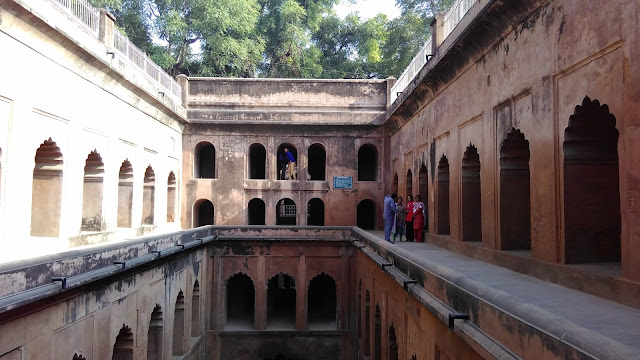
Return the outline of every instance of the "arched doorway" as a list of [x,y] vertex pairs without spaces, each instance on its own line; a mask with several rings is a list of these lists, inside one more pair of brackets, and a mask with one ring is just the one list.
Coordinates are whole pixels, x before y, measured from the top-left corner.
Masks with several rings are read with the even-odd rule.
[[43,142],[37,150],[35,156],[35,165],[33,173],[31,217],[31,236],[54,237],[59,237],[62,194],[63,174],[63,157],[61,152],[55,141],[50,138]]
[[332,277],[322,272],[310,281],[307,295],[308,305],[307,309],[308,319],[308,326],[309,330],[316,329],[329,329],[336,330],[337,302],[336,282]]
[[280,273],[268,280],[267,295],[267,326],[272,329],[276,328],[281,329],[290,329],[295,327],[296,319],[296,285],[295,280],[291,275]]
[[462,161],[462,204],[461,208],[462,212],[462,241],[472,242],[473,241],[482,241],[481,218],[481,193],[480,170],[480,164],[479,155],[475,146],[470,144],[465,151]]
[[104,164],[100,155],[95,149],[88,156],[85,162],[84,173],[83,195],[81,229],[83,231],[102,231],[102,212],[103,192]]
[[257,143],[253,143],[249,148],[249,157],[248,161],[249,171],[249,179],[266,179],[266,151],[264,145]]
[[151,166],[147,166],[144,177],[143,195],[142,218],[142,224],[149,225],[155,224],[154,223],[155,191],[155,174]]
[[[276,161],[278,165],[277,172],[277,180],[285,180],[298,179],[297,174],[297,164],[299,161],[298,155],[296,147],[289,143],[283,143],[278,147],[276,157]],[[293,177],[290,173],[291,170],[288,166],[289,161],[286,152],[290,152],[293,156],[296,161],[293,167]],[[287,150],[285,153],[285,149]]]
[[214,207],[211,201],[204,199],[200,199],[194,204],[193,209],[193,228],[209,225],[214,225]]
[[184,294],[180,290],[176,298],[174,314],[173,335],[173,341],[172,352],[173,356],[182,356],[185,352],[185,307]]
[[148,334],[147,347],[147,360],[162,360],[163,340],[163,316],[162,309],[160,305],[156,304],[151,315],[149,326]]
[[365,144],[360,147],[358,151],[358,181],[377,181],[378,177],[378,154],[377,149],[374,145],[370,144]]
[[118,202],[117,227],[131,227],[133,191],[133,170],[132,165],[126,158],[122,163],[119,171],[118,194]]
[[309,147],[308,152],[308,164],[309,180],[314,181],[325,181],[326,163],[326,152],[324,146],[320,144],[314,144]]
[[250,277],[243,273],[237,273],[228,279],[226,283],[226,309],[227,319],[225,329],[254,329],[255,291],[253,282]]
[[121,328],[114,344],[113,351],[112,360],[133,360],[133,344],[134,346],[133,334],[130,327],[123,324],[123,327]]
[[214,146],[210,143],[205,141],[197,144],[194,150],[194,178],[207,179],[212,179],[216,177],[216,152]]
[[294,201],[288,198],[283,199],[279,200],[276,206],[276,225],[297,225],[297,209],[296,205]]
[[406,174],[406,181],[405,198],[406,198],[410,195],[414,196],[413,191],[413,175],[411,169],[408,169],[407,173]]
[[314,199],[309,200],[307,208],[308,215],[307,218],[307,225],[312,226],[324,226],[325,210],[324,202],[320,199],[316,198],[312,198]]
[[438,164],[437,189],[437,233],[440,234],[446,235],[450,234],[449,190],[450,179],[448,159],[443,154]]
[[422,164],[419,171],[419,175],[418,192],[420,196],[422,201],[425,205],[424,213],[425,221],[425,230],[429,230],[429,196],[428,187],[429,181],[427,169],[426,165]]
[[364,200],[360,201],[357,207],[357,226],[365,230],[374,230],[376,221],[376,207],[374,202],[368,198]]
[[248,206],[248,225],[266,225],[265,216],[266,208],[265,204],[263,200],[258,198],[254,198],[249,201]]

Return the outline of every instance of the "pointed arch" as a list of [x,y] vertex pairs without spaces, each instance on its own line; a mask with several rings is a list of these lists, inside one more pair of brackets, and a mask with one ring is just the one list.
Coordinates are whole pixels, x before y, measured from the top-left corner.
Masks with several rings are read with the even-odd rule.
[[173,171],[171,171],[168,176],[167,181],[167,222],[175,222],[176,200],[176,177]]
[[363,351],[365,356],[369,356],[370,352],[370,321],[371,317],[370,298],[370,293],[367,289],[365,294],[364,323],[364,347]]
[[134,174],[132,165],[128,159],[125,159],[122,163],[119,171],[118,194],[118,202],[117,225],[119,227],[131,227],[132,223],[132,212],[133,190],[133,182]]
[[398,360],[398,345],[395,330],[393,323],[389,326],[389,360]]
[[411,169],[408,169],[406,175],[405,194],[405,198],[409,197],[408,196],[408,195],[412,195],[413,197],[413,174]]
[[153,169],[150,165],[145,169],[144,180],[143,195],[142,218],[142,224],[149,225],[154,224],[154,217],[155,195],[155,174]]
[[397,173],[398,172],[394,173],[392,189],[392,192],[390,193],[397,194],[398,194],[399,188],[399,178]]
[[82,213],[81,231],[102,231],[102,212],[104,173],[104,164],[100,155],[97,150],[93,150],[88,156],[85,162],[84,175]]
[[37,150],[35,156],[35,167],[33,173],[31,219],[31,236],[55,237],[59,236],[62,195],[63,173],[63,157],[61,152],[55,141],[50,138],[43,142]]
[[619,261],[621,257],[621,225],[618,144],[619,133],[616,127],[616,117],[610,113],[607,105],[600,105],[599,101],[585,97],[581,105],[576,106],[574,114],[570,116],[568,125],[564,133],[563,151],[564,155],[564,250],[566,263],[608,262]]
[[252,279],[246,274],[239,272],[230,277],[226,282],[226,329],[232,328],[254,329],[255,298],[255,288]]
[[449,202],[450,184],[449,165],[447,157],[443,154],[439,162],[438,166],[437,189],[437,233],[446,235],[450,234],[450,215]]
[[267,290],[267,326],[274,328],[294,328],[296,323],[296,283],[294,278],[290,275],[284,273],[280,273],[268,279]]
[[133,355],[134,339],[132,331],[130,327],[124,324],[122,328],[121,328],[114,344],[113,351],[112,360],[133,360]]
[[331,277],[323,272],[312,278],[309,284],[307,295],[308,307],[307,305],[308,329],[331,329],[335,330],[337,325],[337,300],[336,281]]
[[200,317],[200,289],[199,282],[200,281],[196,280],[193,285],[191,307],[192,307],[191,326],[191,336],[196,337],[201,334]]
[[163,340],[163,314],[161,306],[157,303],[152,312],[149,325],[147,344],[147,360],[162,360]]
[[481,214],[481,190],[480,167],[480,161],[477,149],[472,143],[466,148],[462,162],[462,203],[461,207],[462,219],[462,241],[482,241]]
[[429,210],[430,208],[429,203],[429,193],[428,189],[429,179],[428,175],[427,166],[423,163],[419,169],[418,180],[419,180],[418,185],[418,193],[420,196],[422,201],[425,205],[424,213],[425,223],[425,230],[429,230],[429,214],[430,216]]
[[500,151],[500,250],[526,250],[531,249],[530,193],[529,150],[529,143],[522,132],[513,127],[503,142]]
[[182,356],[185,352],[185,305],[184,294],[180,290],[176,298],[174,314],[173,335],[173,341],[172,352],[173,356]]

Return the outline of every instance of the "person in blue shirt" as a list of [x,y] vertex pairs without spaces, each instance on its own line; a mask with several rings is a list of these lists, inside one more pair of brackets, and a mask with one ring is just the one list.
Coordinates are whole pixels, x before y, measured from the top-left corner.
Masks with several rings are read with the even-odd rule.
[[383,211],[384,226],[385,234],[385,239],[387,242],[391,242],[390,237],[392,227],[395,216],[397,211],[396,202],[395,203],[397,196],[394,192],[393,194],[385,196],[384,200]]
[[296,160],[293,154],[286,148],[284,148],[285,155],[288,160],[289,179],[294,180],[295,178],[294,169],[296,162]]
[[285,180],[286,172],[286,171],[288,160],[284,153],[279,153],[278,156],[278,168],[279,174],[278,180]]

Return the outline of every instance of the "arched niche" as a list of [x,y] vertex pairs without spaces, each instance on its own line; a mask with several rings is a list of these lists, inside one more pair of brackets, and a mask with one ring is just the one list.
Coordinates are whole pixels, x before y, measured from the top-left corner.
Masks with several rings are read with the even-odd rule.
[[264,146],[259,143],[255,143],[249,146],[248,167],[248,171],[249,179],[266,179],[266,150]]
[[118,190],[118,201],[117,224],[118,227],[131,227],[132,223],[133,182],[134,177],[132,165],[128,159],[125,159],[122,163],[119,171]]
[[254,198],[249,201],[248,206],[248,225],[266,225],[266,206],[263,200],[259,198]]
[[212,202],[206,199],[200,199],[194,203],[193,208],[193,227],[195,228],[214,224],[214,206]]
[[308,201],[307,207],[308,211],[307,218],[307,225],[312,226],[325,226],[325,207],[324,202],[318,198],[314,198]]
[[204,141],[197,144],[194,149],[194,178],[199,179],[212,179],[216,178],[216,151],[214,146],[210,142]]
[[325,147],[321,144],[317,143],[311,145],[308,150],[308,172],[309,180],[314,181],[324,181],[326,178],[326,152]]
[[104,164],[100,154],[94,149],[88,156],[85,162],[84,172],[81,229],[83,231],[102,231],[103,218],[102,213],[104,175]]
[[59,236],[62,195],[63,173],[63,157],[61,152],[55,141],[50,138],[43,142],[37,150],[35,156],[35,167],[33,172],[32,195],[31,218],[31,236],[55,237]]
[[461,207],[462,217],[462,241],[473,242],[482,240],[481,219],[481,192],[480,169],[480,162],[479,155],[475,146],[471,144],[466,148],[462,162],[462,203]]

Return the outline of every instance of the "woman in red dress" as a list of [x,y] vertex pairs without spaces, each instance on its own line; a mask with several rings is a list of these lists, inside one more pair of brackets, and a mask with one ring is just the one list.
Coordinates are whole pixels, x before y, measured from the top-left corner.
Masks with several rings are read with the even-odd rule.
[[420,195],[416,195],[413,204],[413,220],[414,238],[416,242],[423,242],[424,216],[424,208],[425,206],[421,199]]
[[414,241],[413,225],[412,220],[413,222],[413,199],[412,195],[407,195],[406,215],[405,222],[406,230],[405,232],[407,241]]

